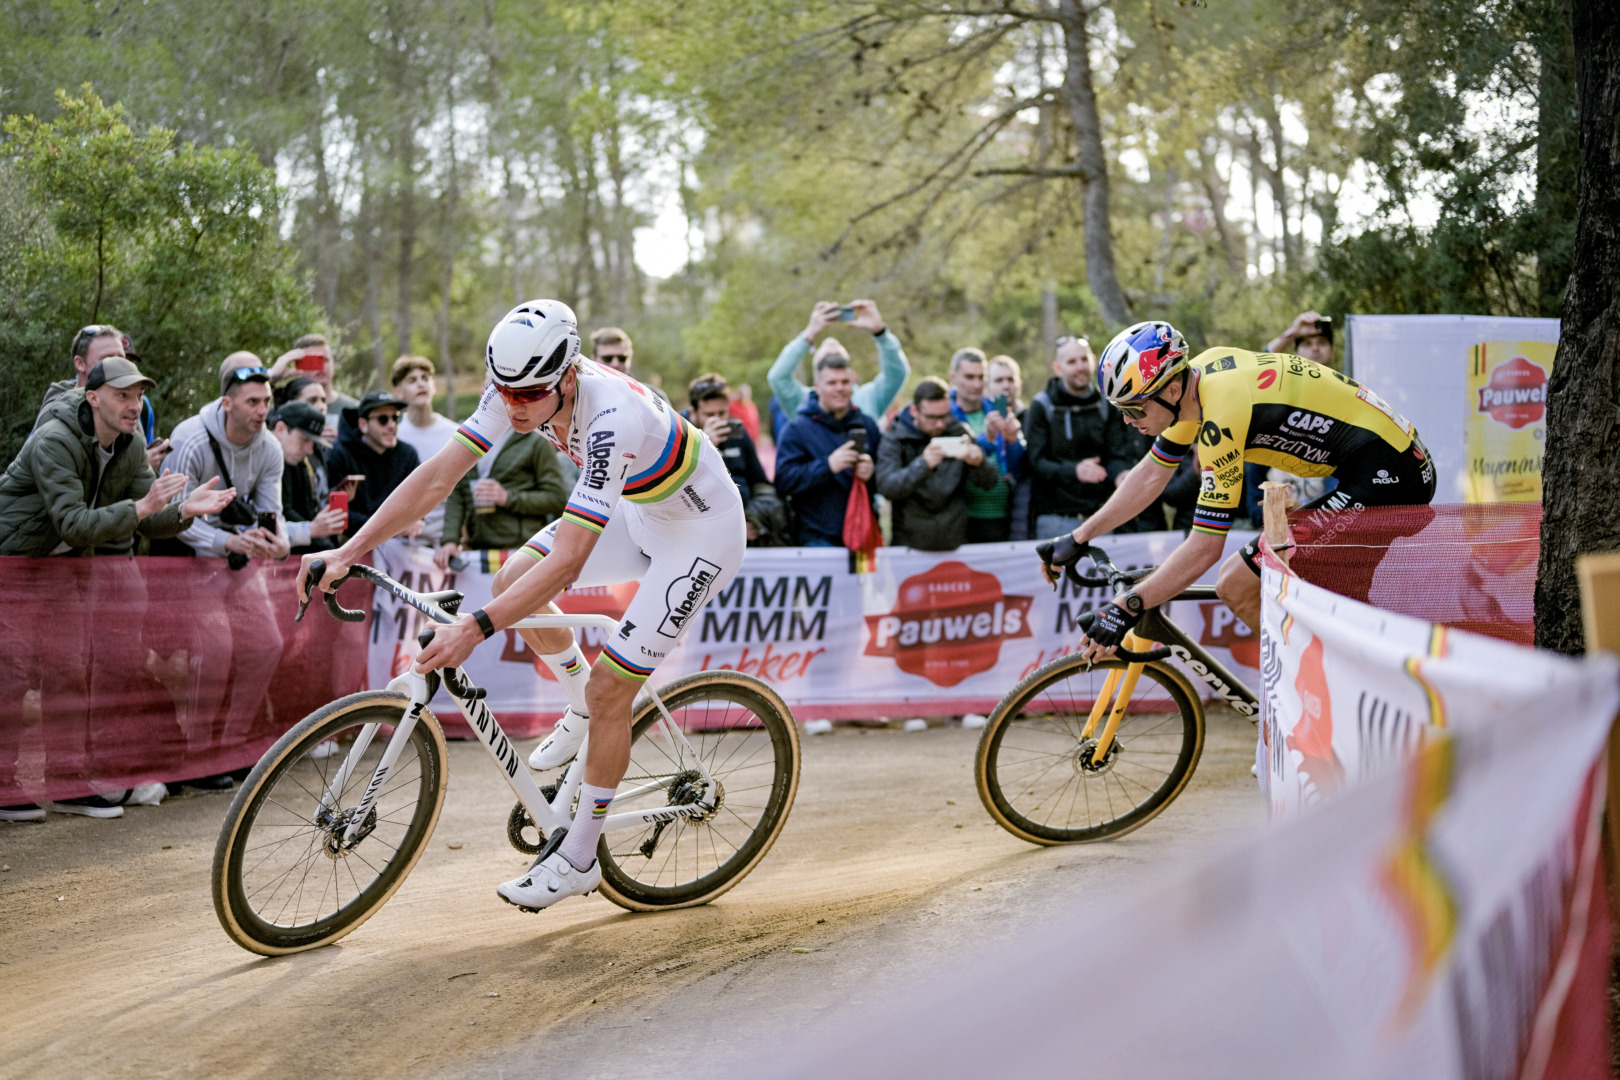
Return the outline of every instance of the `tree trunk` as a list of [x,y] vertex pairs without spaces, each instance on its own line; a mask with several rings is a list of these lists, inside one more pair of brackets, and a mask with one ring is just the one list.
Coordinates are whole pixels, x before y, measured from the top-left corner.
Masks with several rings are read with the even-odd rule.
[[[412,312],[415,233],[418,229],[415,183],[415,135],[408,112],[401,120],[398,133],[399,205],[399,238],[397,278],[398,290],[396,324],[398,356],[412,353]],[[386,385],[387,374],[379,360],[378,378]]]
[[[439,336],[439,361],[443,374],[446,401],[445,414],[452,420],[458,419],[455,393],[454,360],[452,349],[452,330],[454,270],[457,245],[457,217],[459,194],[459,178],[455,124],[446,124],[447,174],[444,195],[444,210],[441,243],[443,266]],[[447,115],[453,117],[455,111],[454,76],[451,72],[447,78]]]
[[1200,178],[1210,203],[1212,216],[1222,248],[1228,270],[1233,276],[1241,279],[1246,278],[1246,260],[1241,238],[1234,232],[1233,227],[1226,215],[1227,183],[1220,177],[1214,154],[1207,153],[1201,144],[1198,149],[1200,169]]
[[362,318],[371,336],[369,347],[373,353],[373,367],[381,370],[383,353],[380,310],[380,256],[376,215],[376,197],[369,169],[364,169],[362,175],[363,190],[358,221],[362,259],[365,267],[365,284],[362,308]]
[[1112,247],[1109,179],[1089,55],[1090,34],[1086,14],[1079,0],[1059,0],[1059,15],[1064,34],[1066,57],[1065,91],[1077,142],[1077,159],[1083,198],[1083,230],[1088,284],[1106,321],[1115,327],[1131,322],[1128,302],[1118,280]]
[[1535,200],[1542,233],[1537,258],[1538,310],[1543,317],[1558,317],[1571,268],[1567,233],[1575,218],[1579,147],[1577,143],[1578,123],[1575,96],[1575,65],[1570,0],[1547,0],[1530,36],[1539,58],[1536,184]]
[[324,105],[313,119],[310,130],[310,141],[315,174],[314,193],[314,231],[315,250],[313,260],[315,298],[330,319],[337,321],[337,292],[340,260],[338,246],[341,236],[338,206],[333,192],[325,155],[323,126]]
[[1614,180],[1620,173],[1620,7],[1611,0],[1574,0],[1572,16],[1579,129],[1579,161],[1576,230],[1571,273],[1565,295],[1559,348],[1549,387],[1540,561],[1535,600],[1537,646],[1572,654],[1583,652],[1583,628],[1575,563],[1576,555],[1620,549],[1620,416],[1620,187]]

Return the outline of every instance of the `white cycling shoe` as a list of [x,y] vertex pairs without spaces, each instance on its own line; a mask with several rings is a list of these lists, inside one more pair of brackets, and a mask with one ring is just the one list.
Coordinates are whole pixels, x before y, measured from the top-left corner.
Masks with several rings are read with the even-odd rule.
[[551,732],[533,751],[528,760],[529,768],[536,770],[546,770],[564,765],[575,757],[584,741],[589,727],[589,718],[577,714],[570,706]]
[[[570,896],[589,894],[600,886],[602,875],[598,859],[585,871],[578,870],[555,848],[559,845],[555,842],[549,844],[529,870],[514,880],[503,883],[497,887],[497,893],[506,902],[533,914]],[[557,830],[559,836],[567,830]]]

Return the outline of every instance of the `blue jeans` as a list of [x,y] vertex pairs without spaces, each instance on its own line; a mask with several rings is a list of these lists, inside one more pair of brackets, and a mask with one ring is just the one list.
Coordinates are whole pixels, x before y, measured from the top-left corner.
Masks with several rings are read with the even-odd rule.
[[1071,533],[1081,525],[1083,518],[1051,514],[1038,514],[1035,519],[1034,540],[1049,540],[1063,534]]
[[817,538],[811,538],[803,541],[802,547],[826,547],[828,548],[842,546],[834,543],[828,540]]

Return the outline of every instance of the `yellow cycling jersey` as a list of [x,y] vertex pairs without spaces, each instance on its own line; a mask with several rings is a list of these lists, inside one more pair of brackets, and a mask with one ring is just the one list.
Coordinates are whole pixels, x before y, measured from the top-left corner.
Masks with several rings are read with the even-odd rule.
[[1159,435],[1149,453],[1160,465],[1175,468],[1195,442],[1202,479],[1193,530],[1224,535],[1242,499],[1244,462],[1254,462],[1308,477],[1331,476],[1381,442],[1400,454],[1412,449],[1416,434],[1411,423],[1369,389],[1342,374],[1297,356],[1218,348],[1206,350],[1191,363],[1200,375],[1195,389],[1203,418],[1179,423]]

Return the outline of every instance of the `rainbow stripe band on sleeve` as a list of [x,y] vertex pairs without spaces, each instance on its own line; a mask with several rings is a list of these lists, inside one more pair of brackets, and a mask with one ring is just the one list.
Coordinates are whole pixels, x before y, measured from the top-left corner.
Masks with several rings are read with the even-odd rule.
[[608,522],[608,515],[570,501],[566,506],[561,518],[598,534],[602,532]]
[[1192,527],[1192,531],[1223,536],[1229,532],[1231,525],[1229,518],[1223,517],[1217,517],[1206,513],[1202,507],[1195,508]]
[[1156,440],[1150,447],[1150,455],[1156,463],[1169,468],[1175,468],[1179,466],[1185,454],[1173,457],[1162,450]]
[[701,437],[690,423],[678,416],[673,418],[672,431],[654,463],[647,469],[628,478],[622,493],[625,499],[640,503],[658,502],[675,492],[691,475],[697,466],[701,448]]
[[604,644],[599,660],[608,664],[610,669],[624,677],[633,681],[640,682],[644,681],[653,673],[654,667],[643,667],[632,663],[620,655],[610,646]]
[[529,539],[519,550],[523,553],[532,557],[538,561],[549,555],[551,551],[536,539]]
[[490,441],[472,430],[465,425],[460,425],[455,433],[454,437],[481,459],[490,449],[492,445]]

